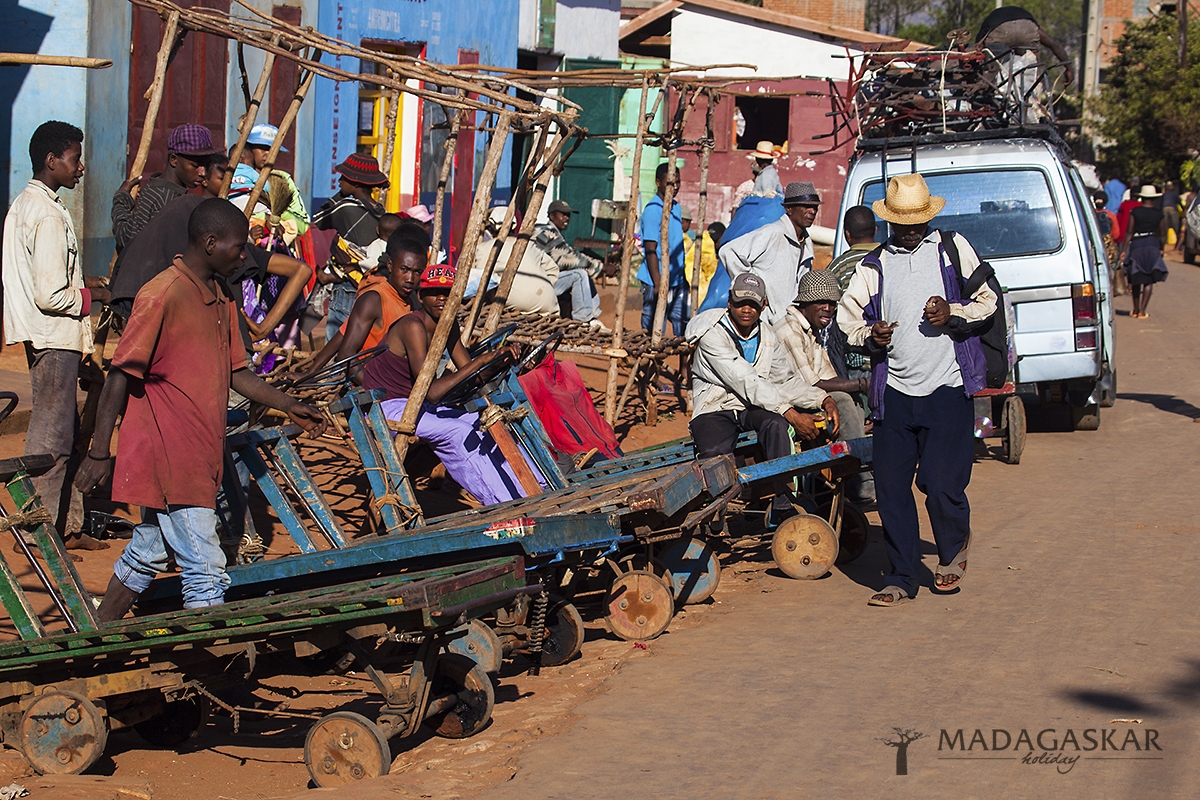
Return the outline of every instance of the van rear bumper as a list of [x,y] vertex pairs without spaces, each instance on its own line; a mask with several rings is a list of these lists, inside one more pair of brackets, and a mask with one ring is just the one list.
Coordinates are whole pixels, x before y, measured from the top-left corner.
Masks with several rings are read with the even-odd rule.
[[1069,353],[1023,356],[1019,360],[1017,366],[1017,381],[1021,383],[1035,383],[1084,378],[1097,378],[1100,373],[1101,356],[1099,349]]

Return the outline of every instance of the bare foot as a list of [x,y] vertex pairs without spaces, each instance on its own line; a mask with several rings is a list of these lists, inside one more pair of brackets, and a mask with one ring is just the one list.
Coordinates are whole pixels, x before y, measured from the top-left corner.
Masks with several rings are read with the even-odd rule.
[[64,542],[66,549],[71,550],[85,550],[92,551],[108,549],[110,548],[109,542],[99,540],[87,534],[80,533],[66,538]]

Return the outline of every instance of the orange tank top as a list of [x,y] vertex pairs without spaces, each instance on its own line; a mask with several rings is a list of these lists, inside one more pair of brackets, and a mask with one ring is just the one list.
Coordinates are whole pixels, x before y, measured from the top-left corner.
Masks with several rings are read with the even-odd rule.
[[[380,344],[393,323],[410,313],[412,309],[407,301],[403,299],[386,278],[376,275],[369,275],[359,284],[355,299],[368,292],[378,293],[381,304],[381,318],[373,325],[364,342],[362,350],[368,350]],[[348,320],[340,327],[340,332],[345,335]]]

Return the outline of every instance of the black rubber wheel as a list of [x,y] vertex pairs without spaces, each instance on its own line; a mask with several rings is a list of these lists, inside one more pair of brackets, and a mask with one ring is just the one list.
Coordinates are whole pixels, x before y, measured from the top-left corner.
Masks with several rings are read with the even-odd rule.
[[1003,458],[1006,463],[1013,465],[1019,464],[1025,444],[1027,428],[1025,410],[1023,402],[1019,397],[1013,396],[1006,399],[1003,408],[1004,417]]
[[459,701],[448,710],[426,718],[424,722],[439,736],[453,739],[466,738],[475,734],[487,726],[490,721],[494,703],[494,690],[490,679],[482,667],[469,658],[456,654],[443,654],[438,659],[430,697],[437,698],[456,693]]
[[844,502],[843,511],[839,536],[839,552],[835,564],[843,564],[853,562],[861,556],[865,551],[869,542],[870,524],[864,512],[852,503]]
[[134,725],[134,729],[141,738],[153,746],[165,748],[175,748],[192,738],[206,722],[209,708],[208,700],[199,694],[185,699],[168,702],[164,711],[156,717]]
[[562,665],[580,653],[584,640],[585,632],[582,618],[574,605],[564,599],[551,595],[549,599],[549,607],[547,613],[546,636],[543,642],[542,665],[547,667]]

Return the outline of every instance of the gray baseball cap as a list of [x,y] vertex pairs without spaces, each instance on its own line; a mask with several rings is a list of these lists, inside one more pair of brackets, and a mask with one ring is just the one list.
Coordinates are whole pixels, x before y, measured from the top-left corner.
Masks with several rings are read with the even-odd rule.
[[762,278],[752,273],[743,273],[733,279],[729,294],[731,302],[744,301],[748,300],[757,304],[760,308],[767,304],[767,295],[765,285]]

